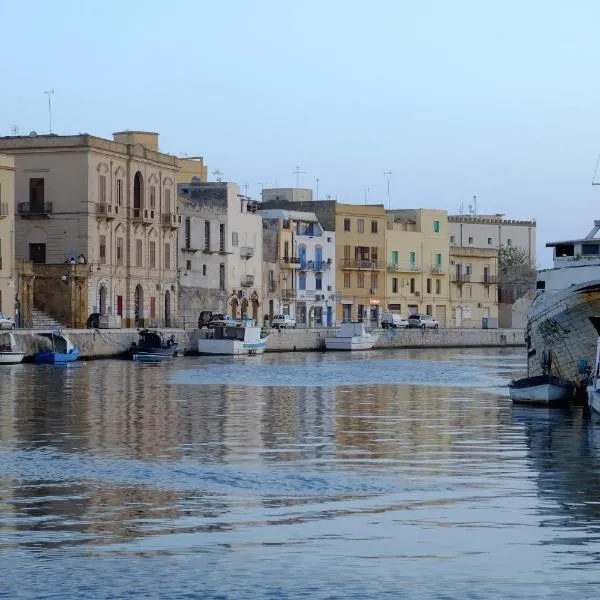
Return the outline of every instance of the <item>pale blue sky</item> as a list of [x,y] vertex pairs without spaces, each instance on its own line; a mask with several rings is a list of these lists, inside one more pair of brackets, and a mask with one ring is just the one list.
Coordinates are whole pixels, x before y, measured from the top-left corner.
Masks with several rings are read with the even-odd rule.
[[[391,171],[392,207],[434,207],[456,212],[477,194],[480,212],[501,212],[513,218],[537,218],[539,251],[548,240],[586,234],[599,211],[600,187],[590,186],[600,147],[600,3],[592,1],[412,1],[298,0],[144,1],[25,0],[2,4],[2,100],[0,135],[10,135],[13,124],[23,133],[48,131],[47,89],[53,88],[53,131],[62,134],[85,132],[107,137],[120,128],[159,131],[162,151],[204,156],[210,172],[217,169],[257,197],[262,181],[268,186],[295,186],[295,166],[306,172],[300,183],[311,188],[319,177],[319,191],[349,202],[368,202],[386,202],[385,171]],[[548,264],[550,254],[544,249],[539,262]]]

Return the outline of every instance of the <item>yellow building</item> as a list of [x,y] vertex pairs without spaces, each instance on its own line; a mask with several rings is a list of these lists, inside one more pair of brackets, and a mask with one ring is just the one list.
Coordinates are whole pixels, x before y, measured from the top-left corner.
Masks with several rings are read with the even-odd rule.
[[442,210],[419,209],[386,210],[385,252],[386,270],[385,303],[387,310],[399,313],[406,317],[408,314],[421,313],[433,315],[439,322],[441,327],[446,327],[449,315],[449,280],[448,276],[449,256],[449,249],[447,227],[447,212]]
[[15,201],[15,173],[14,158],[1,154],[0,159],[0,310],[12,317],[15,316],[15,293],[14,270],[14,223]]
[[336,282],[337,297],[336,314],[343,320],[368,320],[374,325],[378,323],[384,305],[385,269],[385,249],[386,215],[383,205],[359,205],[335,203],[336,255],[337,259]]
[[178,184],[182,184],[194,182],[196,177],[199,182],[207,182],[207,168],[203,162],[203,157],[199,156],[200,157],[179,157],[178,160],[180,169],[176,177],[176,181]]
[[498,294],[497,290],[498,272],[498,250],[494,249],[458,246],[450,246],[450,299],[453,318],[453,326],[457,327],[476,328],[482,328],[482,319],[487,318],[498,320]]

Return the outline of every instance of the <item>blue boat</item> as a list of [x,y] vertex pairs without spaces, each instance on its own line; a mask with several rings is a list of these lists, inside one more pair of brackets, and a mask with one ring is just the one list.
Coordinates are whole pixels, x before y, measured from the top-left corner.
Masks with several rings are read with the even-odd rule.
[[129,350],[130,358],[135,361],[144,362],[158,362],[166,358],[171,358],[177,355],[178,349],[178,344],[173,335],[166,339],[161,333],[155,330],[145,329],[138,331],[139,339],[138,343],[133,343]]
[[34,353],[33,358],[34,363],[57,364],[63,364],[78,360],[80,353],[80,348],[73,345],[69,338],[63,335],[59,332],[45,333],[36,334],[49,340],[52,346],[52,350],[42,350]]

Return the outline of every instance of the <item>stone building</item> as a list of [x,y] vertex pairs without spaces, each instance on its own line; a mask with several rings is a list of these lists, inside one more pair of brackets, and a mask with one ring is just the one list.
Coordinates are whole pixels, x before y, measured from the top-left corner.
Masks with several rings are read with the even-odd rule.
[[15,313],[15,296],[17,292],[15,278],[14,247],[14,217],[15,189],[14,185],[15,175],[14,159],[10,156],[0,154],[0,311],[5,313],[12,317]]
[[47,276],[52,277],[57,265],[73,262],[87,265],[87,275],[83,283],[79,272],[76,278],[62,274],[65,294],[43,297],[45,287],[38,287],[34,303],[54,315],[60,315],[63,302],[72,300],[75,279],[83,290],[80,307],[70,312],[77,315],[71,326],[85,326],[86,313],[93,312],[113,316],[125,326],[144,325],[174,325],[177,317],[177,233],[180,226],[176,196],[176,177],[179,167],[178,158],[158,151],[158,133],[124,131],[113,134],[113,141],[85,134],[63,136],[53,135],[0,137],[0,151],[14,156],[16,171],[16,258],[35,262],[36,279],[42,276],[43,265],[52,266]]
[[200,311],[207,310],[231,314],[235,318],[246,316],[261,321],[263,312],[262,303],[262,219],[257,213],[257,203],[240,194],[237,184],[222,182],[178,184],[178,190],[182,223],[179,242],[180,262],[179,282],[180,286],[179,312],[186,324],[197,322]]

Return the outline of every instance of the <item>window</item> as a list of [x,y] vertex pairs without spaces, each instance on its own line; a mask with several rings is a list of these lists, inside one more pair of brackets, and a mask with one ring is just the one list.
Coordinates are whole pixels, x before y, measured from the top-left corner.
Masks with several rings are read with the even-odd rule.
[[410,252],[409,255],[410,270],[414,270],[416,266],[416,253],[414,252]]
[[298,286],[299,290],[306,290],[306,274],[303,273],[298,276]]
[[116,203],[118,206],[122,206],[123,200],[123,180],[121,179],[117,179],[116,182]]
[[440,229],[440,223],[438,220],[434,220],[433,223],[433,229],[435,233],[439,233]]
[[171,261],[170,244],[165,242],[164,247],[164,269],[168,270],[171,269]]
[[322,284],[322,277],[319,275],[318,274],[315,278],[315,286],[316,290],[321,290],[323,289]]
[[415,278],[410,278],[410,292],[413,293],[415,292],[416,286]]
[[473,244],[474,242],[474,238],[471,236],[468,237],[468,242],[469,244]]
[[106,175],[100,175],[99,178],[99,201],[102,203],[106,203],[107,199],[106,180]]
[[164,193],[165,193],[164,212],[169,213],[171,212],[171,189],[169,188],[165,188]]
[[436,294],[441,294],[441,281],[440,279],[436,279]]
[[116,241],[116,261],[117,265],[122,265],[124,264],[123,239],[124,238],[118,237]]
[[455,242],[455,237],[456,236],[452,235],[450,237],[450,243],[454,244]]
[[357,276],[357,287],[360,288],[364,288],[364,273],[358,273]]
[[205,222],[204,235],[204,249],[207,251],[211,250],[210,249],[210,221],[206,220]]
[[350,220],[349,218],[345,218],[344,221],[344,230],[345,232],[349,232],[351,231]]
[[442,266],[442,257],[441,253],[439,253],[435,255],[435,265],[436,269],[441,270]]
[[465,274],[467,275],[471,275],[472,273],[472,264],[468,263],[465,268]]
[[156,242],[154,241],[150,241],[149,246],[149,265],[152,269],[156,268]]
[[507,241],[507,246],[512,246],[512,239],[508,238]]
[[489,286],[484,286],[484,295],[485,299],[489,299],[490,295],[490,290]]
[[433,314],[433,306],[431,305],[426,305],[426,314],[430,316],[434,315]]
[[378,221],[376,220],[372,220],[371,223],[371,233],[374,234],[378,233]]
[[149,189],[149,208],[153,210],[156,208],[156,188],[153,184]]
[[350,273],[344,273],[343,284],[345,289],[346,288],[350,288],[351,286],[351,284]]
[[106,237],[105,235],[101,235],[99,239],[99,260],[100,264],[106,264]]
[[372,273],[371,276],[371,289],[376,290],[377,290],[378,286],[378,274],[376,273]]
[[190,250],[191,246],[191,220],[188,216],[185,221],[185,248]]
[[220,238],[219,243],[219,248],[220,252],[225,252],[225,226],[224,224],[220,224],[219,229]]
[[157,297],[153,296],[150,299],[150,318],[153,319],[156,317],[156,298]]
[[472,296],[472,286],[468,286],[468,296],[471,300]]
[[238,246],[238,232],[232,232],[232,246]]
[[143,248],[142,241],[143,240],[140,239],[136,240],[136,267],[141,267],[143,266],[142,262],[142,258]]
[[394,277],[393,279],[392,277],[392,293],[396,294],[397,292],[398,294],[398,278]]
[[289,257],[289,241],[286,240],[284,243],[284,258],[286,262],[288,261]]
[[360,233],[364,233],[364,219],[357,219],[357,232]]
[[30,212],[35,213],[39,213],[43,212],[45,197],[45,185],[44,178],[29,178],[29,192]]
[[186,259],[186,269],[187,271],[191,271],[192,267],[192,262],[189,258],[187,261]]
[[393,266],[397,266],[398,264],[398,256],[399,254],[397,250],[393,250],[391,253],[391,261]]
[[432,280],[431,278],[427,278],[426,283],[426,292],[427,294],[431,294],[432,292]]
[[203,264],[202,269],[202,275],[205,276],[207,275],[207,268],[206,264]]
[[225,265],[226,264],[222,263],[219,266],[219,289],[221,290],[225,290]]
[[344,261],[350,261],[351,257],[351,246],[349,245],[345,245],[344,248]]
[[487,242],[490,247],[492,244],[492,238],[490,237],[488,237]]

